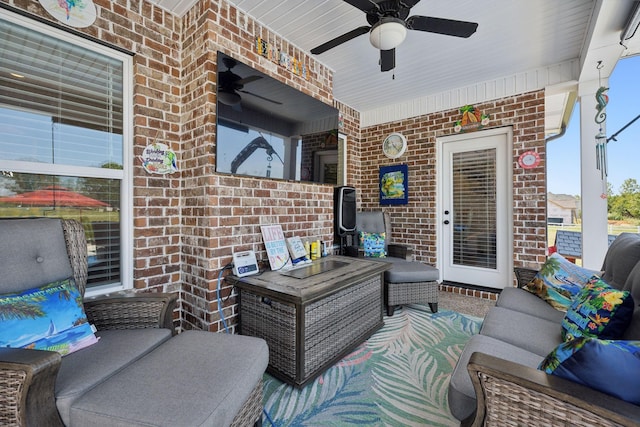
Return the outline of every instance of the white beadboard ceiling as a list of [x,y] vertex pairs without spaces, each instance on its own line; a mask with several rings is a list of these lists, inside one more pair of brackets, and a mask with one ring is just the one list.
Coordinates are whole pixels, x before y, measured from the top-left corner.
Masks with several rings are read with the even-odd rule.
[[[409,30],[406,40],[396,49],[396,69],[382,73],[378,65],[379,53],[370,43],[366,34],[314,57],[334,71],[334,98],[360,112],[363,127],[547,87],[547,134],[557,133],[568,118],[574,100],[577,83],[597,79],[596,62],[603,61],[602,77],[608,76],[620,58],[640,53],[640,33],[630,40],[626,50],[619,43],[621,34],[635,2],[628,0],[422,0],[411,9],[411,14],[478,22],[478,31],[467,39]],[[341,0],[227,0],[274,32],[306,51],[348,31],[367,24],[364,13]],[[177,15],[183,15],[198,0],[150,0]]]

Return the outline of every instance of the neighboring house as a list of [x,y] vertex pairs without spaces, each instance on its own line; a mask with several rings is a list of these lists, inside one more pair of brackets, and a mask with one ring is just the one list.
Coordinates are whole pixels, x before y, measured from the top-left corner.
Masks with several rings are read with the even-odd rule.
[[[556,252],[573,262],[577,259],[582,257],[582,234],[580,231],[558,230],[556,234],[554,246],[550,247],[550,253]],[[608,234],[608,246],[616,239],[617,235]]]
[[547,195],[547,222],[554,224],[576,224],[578,217],[578,210],[580,205],[580,201],[578,197],[564,194],[556,194],[549,192]]

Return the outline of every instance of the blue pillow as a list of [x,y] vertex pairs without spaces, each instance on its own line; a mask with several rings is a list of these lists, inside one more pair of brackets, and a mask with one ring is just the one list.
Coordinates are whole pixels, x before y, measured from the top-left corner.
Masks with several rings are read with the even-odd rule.
[[542,266],[530,283],[526,284],[523,288],[537,296],[545,301],[553,307],[558,310],[566,312],[570,306],[573,298],[594,275],[593,271],[581,267],[569,261],[559,254],[553,253]]
[[620,339],[631,322],[634,309],[634,302],[630,293],[612,288],[602,279],[595,277],[577,294],[562,321],[562,338],[566,341],[580,336],[584,336],[605,339]]
[[555,349],[541,362],[539,369],[549,374],[564,378],[621,399],[640,406],[640,389],[638,382],[640,371],[640,341],[614,341],[585,337],[581,337],[561,344]]
[[385,233],[376,233],[360,232],[360,241],[361,245],[364,249],[364,257],[384,258],[386,257],[385,242]]
[[21,348],[56,351],[63,355],[67,354],[96,343],[97,339],[87,319],[83,308],[82,299],[73,279],[69,278],[65,280],[54,282],[41,287],[27,290],[20,293],[0,295],[0,346],[4,347]]

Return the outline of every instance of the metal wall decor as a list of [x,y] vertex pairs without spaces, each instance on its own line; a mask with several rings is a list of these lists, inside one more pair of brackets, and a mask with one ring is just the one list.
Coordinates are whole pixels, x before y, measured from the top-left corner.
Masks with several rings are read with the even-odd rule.
[[[595,137],[596,143],[596,168],[600,171],[602,183],[602,191],[600,197],[604,199],[607,198],[606,178],[607,176],[607,146],[608,140],[601,126],[598,133]],[[605,92],[610,89],[601,85],[601,76],[600,71],[603,67],[602,61],[598,61],[596,68],[598,69],[599,81],[599,88],[596,92],[596,107],[597,113],[594,120],[596,124],[602,125],[606,120],[606,114],[605,110],[609,100]]]

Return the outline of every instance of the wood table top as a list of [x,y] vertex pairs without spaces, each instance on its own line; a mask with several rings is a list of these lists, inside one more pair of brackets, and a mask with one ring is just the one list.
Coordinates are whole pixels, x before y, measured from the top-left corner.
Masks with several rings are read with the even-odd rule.
[[298,274],[298,269],[292,270],[288,273],[276,271],[266,271],[260,274],[243,277],[239,278],[233,275],[225,277],[228,282],[238,288],[266,296],[276,297],[284,301],[296,303],[308,303],[324,297],[361,281],[365,278],[377,274],[381,274],[392,266],[388,263],[351,257],[333,255],[328,257],[321,258],[302,268],[312,270],[312,274],[324,269],[326,270],[303,278],[293,277],[285,274]]

